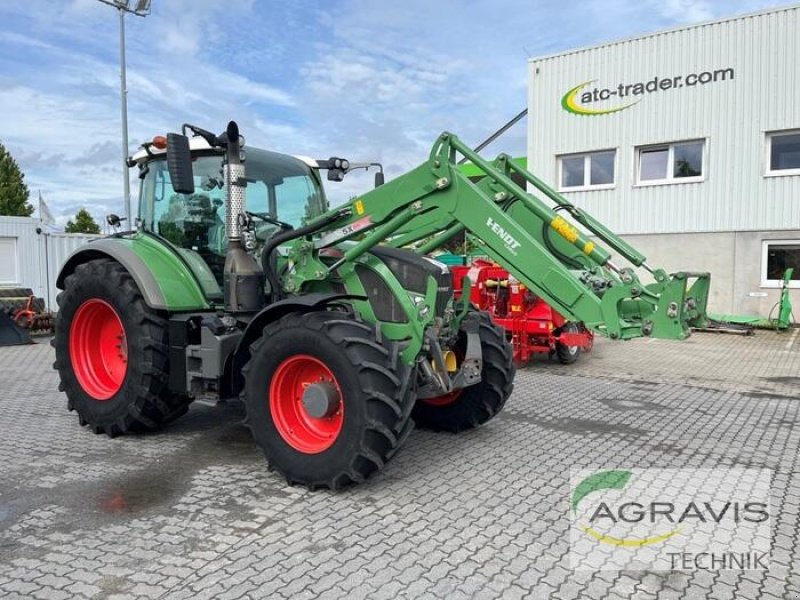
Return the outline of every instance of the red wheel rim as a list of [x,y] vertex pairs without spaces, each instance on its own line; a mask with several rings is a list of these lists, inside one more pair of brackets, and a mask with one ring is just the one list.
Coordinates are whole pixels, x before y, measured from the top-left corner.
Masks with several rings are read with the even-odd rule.
[[428,404],[436,406],[444,406],[449,405],[453,403],[460,397],[463,392],[463,388],[461,388],[448,393],[441,396],[430,398],[422,399],[422,401]]
[[[315,454],[325,451],[335,443],[343,427],[344,414],[343,397],[338,382],[329,368],[321,361],[309,355],[294,355],[284,360],[278,367],[273,375],[269,390],[269,407],[275,425],[282,438],[294,449],[306,454]],[[309,414],[302,400],[303,394],[308,385],[325,382],[334,384],[340,399],[337,411],[330,416],[318,418]]]
[[125,331],[118,313],[108,302],[97,298],[88,300],[81,304],[74,316],[70,326],[69,349],[73,370],[80,385],[87,394],[98,401],[107,400],[115,395],[121,388],[127,371],[127,359],[128,351]]

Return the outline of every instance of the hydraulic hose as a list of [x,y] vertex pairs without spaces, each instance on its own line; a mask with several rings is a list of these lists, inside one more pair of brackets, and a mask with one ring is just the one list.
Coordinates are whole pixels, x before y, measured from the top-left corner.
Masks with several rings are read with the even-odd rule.
[[[542,231],[542,238],[544,243],[548,250],[567,266],[573,269],[582,269],[586,266],[558,250],[550,237],[550,226],[547,222],[543,222]],[[574,207],[573,205],[564,203],[565,204],[558,204],[554,209],[556,213],[560,210],[567,210],[569,213]],[[507,212],[518,199],[512,196],[511,200],[502,205],[502,211]]]
[[278,246],[288,241],[301,237],[312,234],[326,227],[345,216],[344,211],[336,211],[321,220],[299,228],[279,233],[272,237],[265,245],[262,250],[261,257],[262,268],[269,283],[273,302],[281,299],[283,295],[279,279],[275,270],[272,265],[272,255]]
[[583,265],[571,257],[559,251],[555,246],[550,237],[550,227],[548,223],[544,222],[542,228],[542,237],[545,244],[549,251],[562,261],[564,264],[573,269],[581,269],[585,267]]

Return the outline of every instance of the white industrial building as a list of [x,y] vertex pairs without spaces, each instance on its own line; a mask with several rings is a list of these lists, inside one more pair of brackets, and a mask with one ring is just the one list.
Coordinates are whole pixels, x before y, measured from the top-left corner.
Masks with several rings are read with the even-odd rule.
[[30,288],[37,297],[44,298],[46,306],[52,310],[57,310],[56,297],[59,291],[55,285],[56,278],[61,268],[71,252],[86,243],[101,236],[85,234],[72,234],[52,232],[37,218],[0,216],[0,287]]
[[712,274],[711,311],[766,316],[778,298],[779,281],[785,267],[795,266],[793,286],[800,287],[800,5],[686,27],[531,60],[529,64],[528,167],[646,254],[649,263],[671,270],[709,270]]

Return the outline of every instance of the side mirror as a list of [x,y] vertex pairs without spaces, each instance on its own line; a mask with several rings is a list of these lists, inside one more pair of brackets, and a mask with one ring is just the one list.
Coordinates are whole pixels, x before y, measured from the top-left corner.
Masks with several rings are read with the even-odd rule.
[[167,165],[173,187],[176,193],[185,194],[193,194],[195,190],[194,184],[191,154],[189,144],[189,140],[187,136],[175,133],[167,133]]
[[385,182],[384,175],[383,171],[379,171],[375,173],[375,185],[374,183],[375,188],[382,186]]

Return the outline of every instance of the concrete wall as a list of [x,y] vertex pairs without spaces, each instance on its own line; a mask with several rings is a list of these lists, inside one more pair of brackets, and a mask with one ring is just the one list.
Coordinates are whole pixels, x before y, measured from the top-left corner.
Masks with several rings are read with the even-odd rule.
[[[708,309],[713,312],[755,315],[766,317],[779,298],[780,289],[761,287],[762,244],[763,240],[800,240],[800,230],[764,232],[741,231],[734,232],[627,235],[623,237],[646,256],[649,264],[663,268],[669,272],[680,271],[709,271],[712,275],[712,283]],[[800,289],[792,293],[795,306],[800,307]]]

